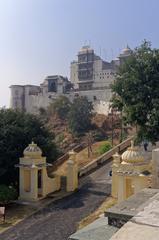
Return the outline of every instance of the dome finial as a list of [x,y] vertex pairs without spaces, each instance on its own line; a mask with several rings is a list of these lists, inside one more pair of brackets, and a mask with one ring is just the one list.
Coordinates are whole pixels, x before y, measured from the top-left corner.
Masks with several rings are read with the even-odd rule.
[[37,157],[38,157],[42,155],[42,150],[37,146],[38,145],[33,142],[35,141],[32,141],[31,144],[28,145],[28,147],[26,147],[23,153],[24,153],[24,156],[34,157],[32,158]]
[[134,148],[134,140],[131,140],[131,148]]

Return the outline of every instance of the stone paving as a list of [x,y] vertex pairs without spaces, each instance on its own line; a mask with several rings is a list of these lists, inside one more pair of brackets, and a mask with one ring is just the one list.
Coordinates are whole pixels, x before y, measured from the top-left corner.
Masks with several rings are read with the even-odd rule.
[[46,207],[27,219],[26,219],[12,228],[1,234],[0,237],[1,240],[45,240],[43,239],[52,240],[66,240],[72,233],[76,231],[77,223],[92,212],[101,205],[101,204],[110,193],[111,187],[111,180],[109,176],[109,171],[111,167],[111,161],[96,171],[90,175],[86,177],[81,180],[81,186],[77,192],[71,195],[50,204]]

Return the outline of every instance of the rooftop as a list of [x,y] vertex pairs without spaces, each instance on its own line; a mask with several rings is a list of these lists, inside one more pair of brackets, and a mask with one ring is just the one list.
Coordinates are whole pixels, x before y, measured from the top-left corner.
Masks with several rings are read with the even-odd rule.
[[[111,239],[112,240],[128,240],[126,239],[132,240],[136,239],[137,240],[147,240],[151,239],[152,240],[156,240],[158,239],[159,231],[159,190],[156,189],[157,193],[153,196],[147,199],[147,201],[138,208],[138,213],[128,222],[116,233],[115,233]],[[152,192],[155,191],[152,188]],[[138,200],[138,198],[135,199]],[[129,238],[126,237],[129,236]]]
[[[98,219],[84,228],[78,231],[74,234],[70,236],[69,240],[104,240],[102,239],[106,240],[110,239],[118,229],[119,228],[117,228],[113,226],[109,226],[108,223],[107,218],[103,217],[102,217]],[[104,239],[103,237],[104,235]]]
[[159,189],[151,189],[147,188],[149,189],[143,189],[142,191],[135,194],[130,197],[126,200],[110,208],[105,212],[105,216],[112,217],[121,218],[121,216],[124,218],[130,219],[143,209],[148,200],[150,199],[158,193],[159,195]]

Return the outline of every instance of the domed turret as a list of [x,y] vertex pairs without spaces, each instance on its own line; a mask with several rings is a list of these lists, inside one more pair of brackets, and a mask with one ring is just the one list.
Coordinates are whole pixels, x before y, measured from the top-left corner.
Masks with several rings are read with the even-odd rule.
[[144,161],[144,157],[142,152],[140,151],[138,147],[135,147],[133,141],[131,141],[131,147],[130,147],[123,153],[121,157],[122,159],[122,164],[129,163],[129,164],[132,163],[139,163]]
[[23,151],[24,157],[29,157],[36,158],[41,157],[42,153],[42,151],[37,145],[37,143],[36,145],[33,141],[30,145],[29,143],[29,146],[25,148],[24,153]]
[[132,51],[128,45],[127,46],[127,47],[122,50],[119,57],[127,57],[131,55],[132,53]]
[[79,54],[92,53],[95,51],[89,46],[84,46],[79,50]]

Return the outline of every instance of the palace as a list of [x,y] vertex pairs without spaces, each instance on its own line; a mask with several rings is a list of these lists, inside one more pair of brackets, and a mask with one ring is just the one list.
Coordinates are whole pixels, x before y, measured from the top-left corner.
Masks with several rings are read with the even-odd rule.
[[77,61],[71,62],[70,73],[70,80],[66,77],[65,77],[59,75],[47,76],[43,82],[39,86],[31,85],[14,85],[10,86],[11,92],[11,96],[10,107],[13,109],[19,109],[30,113],[37,114],[40,108],[46,109],[53,100],[57,99],[61,95],[65,95],[72,101],[75,97],[80,96],[86,96],[89,101],[93,102],[95,112],[103,114],[107,114],[109,110],[109,103],[112,95],[111,91],[110,84],[114,82],[117,70],[120,65],[132,54],[132,50],[128,47],[122,50],[121,54],[116,59],[109,62],[103,60],[95,54],[93,49],[88,46],[84,46],[78,53],[78,57]]

